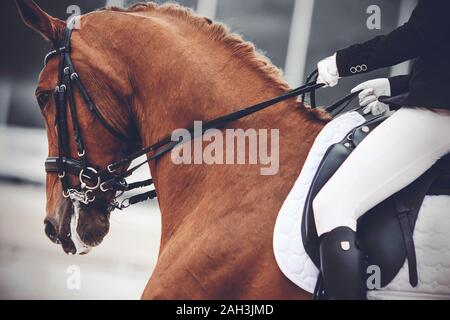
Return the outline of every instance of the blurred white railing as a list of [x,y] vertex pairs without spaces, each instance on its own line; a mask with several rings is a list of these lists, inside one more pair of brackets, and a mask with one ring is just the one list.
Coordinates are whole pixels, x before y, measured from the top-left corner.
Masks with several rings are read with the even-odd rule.
[[218,4],[218,0],[198,0],[197,7],[197,11],[198,13],[207,17],[213,20],[216,18]]
[[44,161],[47,154],[47,140],[45,131],[41,129],[35,129],[14,127],[0,126],[0,148],[1,152],[0,163],[0,176],[14,178],[18,178],[22,180],[37,183],[45,183]]

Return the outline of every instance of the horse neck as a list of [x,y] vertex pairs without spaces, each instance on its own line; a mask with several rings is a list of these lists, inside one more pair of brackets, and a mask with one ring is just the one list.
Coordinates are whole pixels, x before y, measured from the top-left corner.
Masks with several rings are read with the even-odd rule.
[[[176,129],[191,127],[194,121],[200,120],[206,121],[235,111],[240,107],[251,105],[285,93],[289,89],[287,85],[264,69],[265,62],[252,61],[246,55],[254,54],[248,50],[234,51],[223,44],[211,40],[204,34],[186,35],[189,30],[184,29],[183,33],[167,32],[162,31],[152,35],[152,44],[139,49],[139,58],[134,59],[135,68],[140,71],[136,73],[134,82],[136,92],[135,111],[143,140],[146,145],[151,145],[171,133]],[[229,177],[232,173],[222,166],[212,168],[206,165],[194,166],[175,166],[171,161],[171,156],[167,155],[156,163],[151,163],[150,168],[157,188],[162,217],[162,247],[190,215],[197,214],[197,203],[206,195],[194,194],[208,192],[202,186],[212,186],[220,171]],[[307,153],[302,148],[308,147],[322,125],[309,119],[305,110],[301,108],[296,100],[290,100],[231,125],[244,129],[251,128],[278,129],[282,133],[292,132],[292,136],[285,139],[280,135],[281,147],[280,166],[295,159],[294,153]],[[257,185],[261,175],[248,176],[248,185]],[[295,145],[294,140],[303,139],[309,141],[300,147]],[[190,217],[190,221],[203,218],[199,215],[195,217]],[[215,174],[207,175],[211,170],[215,170]]]

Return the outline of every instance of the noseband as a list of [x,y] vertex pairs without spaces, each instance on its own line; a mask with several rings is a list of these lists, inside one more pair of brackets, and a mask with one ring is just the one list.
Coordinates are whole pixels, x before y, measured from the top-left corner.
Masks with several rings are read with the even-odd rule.
[[[77,88],[81,95],[87,108],[110,134],[126,145],[141,146],[139,140],[128,137],[113,128],[101,114],[82,83],[78,74],[75,69],[70,55],[71,51],[70,41],[76,19],[72,19],[67,25],[61,47],[50,52],[45,58],[45,65],[53,57],[59,56],[59,69],[58,84],[55,90],[54,96],[56,104],[56,120],[58,133],[58,157],[48,157],[45,163],[46,172],[58,175],[63,187],[63,196],[77,202],[111,212],[115,209],[123,209],[137,203],[156,198],[156,189],[127,198],[120,203],[116,199],[125,192],[154,185],[151,179],[128,184],[126,178],[130,177],[137,169],[150,162],[160,158],[180,144],[179,140],[173,142],[170,135],[151,146],[142,148],[117,162],[109,165],[104,170],[90,164],[80,131],[73,89]],[[316,84],[317,70],[308,79],[306,84],[278,97],[234,112],[207,122],[203,126],[203,133],[209,129],[216,128],[221,128],[232,122],[245,117],[283,101],[302,95],[311,94],[311,102],[315,105],[315,91],[324,85]],[[78,159],[71,158],[67,121],[67,105],[70,111]],[[357,93],[348,96],[329,107],[327,111],[332,112],[345,102],[353,100]],[[127,170],[120,170],[139,157],[150,154],[146,160]],[[109,204],[98,196],[108,192],[114,193],[114,200]],[[72,186],[68,180],[69,175],[78,176],[78,186]],[[194,134],[194,127],[185,129]]]

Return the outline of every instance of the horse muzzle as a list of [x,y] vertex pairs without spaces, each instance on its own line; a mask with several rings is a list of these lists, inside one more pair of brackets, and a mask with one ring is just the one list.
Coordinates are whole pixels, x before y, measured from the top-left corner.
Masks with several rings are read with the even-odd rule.
[[52,242],[61,246],[65,253],[73,255],[78,254],[82,255],[87,253],[94,247],[99,245],[103,240],[109,230],[109,213],[105,213],[77,202],[73,202],[69,199],[64,199],[56,209],[54,215],[46,218],[44,222],[45,226],[45,233]]

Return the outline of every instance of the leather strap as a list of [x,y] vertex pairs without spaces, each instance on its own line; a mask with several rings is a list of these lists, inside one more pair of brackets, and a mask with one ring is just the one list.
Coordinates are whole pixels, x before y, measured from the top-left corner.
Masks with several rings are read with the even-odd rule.
[[[306,83],[313,82],[317,82],[318,74],[318,69],[313,70],[306,79]],[[312,109],[314,109],[317,107],[316,102],[315,90],[311,92],[309,92],[310,97],[310,101],[309,103]],[[303,94],[302,93],[301,100],[304,105],[305,104],[306,96],[309,93],[307,92]]]
[[394,202],[396,209],[396,211],[402,233],[405,246],[406,254],[408,263],[409,279],[410,284],[414,287],[416,287],[418,283],[418,276],[416,254],[414,241],[413,236],[413,229],[410,224],[408,216],[411,210],[408,206],[404,204],[399,196],[394,196]]
[[[202,135],[207,129],[220,128],[230,123],[243,118],[277,104],[307,92],[313,91],[324,86],[314,82],[310,82],[285,94],[275,98],[237,111],[232,113],[209,121],[204,124]],[[152,152],[156,152],[144,162],[143,162],[121,174],[117,175],[114,179],[122,179],[131,174],[139,168],[147,163],[158,159],[178,146],[181,142],[174,141],[168,136],[150,147],[144,148],[137,152],[109,166],[107,169],[113,172],[128,163],[142,156]],[[186,128],[192,135],[194,132],[194,127]],[[106,184],[110,185],[114,184],[114,181],[107,181]]]

